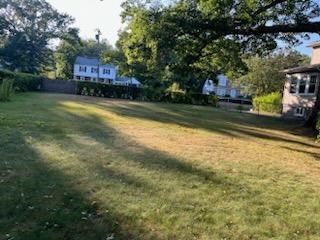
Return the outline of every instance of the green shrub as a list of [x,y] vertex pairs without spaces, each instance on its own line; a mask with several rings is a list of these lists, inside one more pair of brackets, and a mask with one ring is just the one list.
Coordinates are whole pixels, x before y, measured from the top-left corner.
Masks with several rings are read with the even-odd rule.
[[200,93],[190,93],[190,95],[191,103],[195,105],[211,105],[216,107],[218,104],[218,97],[213,93],[209,95],[204,94]]
[[13,85],[13,80],[8,79],[4,79],[0,85],[0,101],[9,101],[14,92]]
[[0,82],[4,79],[8,78],[14,80],[13,85],[14,89],[19,92],[34,91],[39,90],[39,86],[41,85],[42,81],[42,77],[40,76],[30,74],[22,73],[17,73],[9,71],[4,70],[0,70]]
[[185,91],[181,90],[176,90],[172,91],[167,91],[165,96],[165,100],[172,103],[177,103],[186,104],[190,103],[190,100],[189,96]]
[[219,106],[218,105],[219,99],[214,93],[212,93],[209,95],[208,102],[209,104],[215,107]]
[[145,86],[143,89],[143,99],[148,101],[152,101],[159,102],[164,100],[165,96],[165,90],[163,88],[159,87],[157,87]]
[[173,83],[165,92],[164,100],[168,102],[175,103],[187,104],[190,103],[190,99],[186,91],[181,88],[179,83]]
[[244,105],[239,104],[241,105],[239,105],[235,108],[241,113],[246,109],[242,106]]
[[255,97],[253,100],[253,105],[255,110],[258,111],[263,111],[273,113],[280,113],[282,108],[281,109],[282,103],[282,96],[279,92],[275,92],[264,96]]
[[90,96],[103,97],[115,98],[128,99],[138,99],[142,98],[142,90],[141,88],[133,87],[118,85],[113,85],[103,84],[91,82],[77,82],[77,94],[82,95]]

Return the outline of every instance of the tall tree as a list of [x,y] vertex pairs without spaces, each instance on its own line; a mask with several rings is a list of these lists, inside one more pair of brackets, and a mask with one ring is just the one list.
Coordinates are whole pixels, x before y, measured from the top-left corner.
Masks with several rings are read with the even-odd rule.
[[13,70],[19,69],[18,70],[31,73],[39,73],[50,57],[51,51],[48,45],[50,40],[60,38],[69,30],[69,25],[74,21],[69,15],[60,13],[44,0],[2,0],[0,7],[0,23],[5,24],[1,37],[1,39],[4,44],[0,52],[0,56],[6,66]]
[[163,73],[168,69],[174,75],[179,72],[187,73],[191,71],[206,72],[247,71],[246,66],[242,59],[243,54],[257,54],[261,55],[276,50],[279,39],[291,46],[299,44],[299,38],[308,38],[310,33],[320,33],[320,23],[318,19],[320,12],[319,3],[315,0],[182,0],[168,1],[164,4],[160,4],[156,1],[140,0],[128,0],[123,3],[124,10],[122,16],[128,27],[126,40],[124,44],[125,54],[130,62],[135,59],[144,64],[149,71],[156,67],[156,73]]
[[286,76],[283,72],[284,69],[295,67],[309,63],[310,59],[306,56],[299,53],[295,51],[286,52],[280,51],[275,52],[266,56],[257,56],[257,55],[249,57],[244,60],[248,68],[248,70],[246,74],[235,78],[231,77],[233,83],[238,85],[242,85],[246,93],[250,95],[261,95],[268,94],[274,92],[278,92],[282,91],[284,84]]
[[109,44],[110,43],[106,40],[105,39],[99,42],[101,43],[97,44],[97,41],[92,39],[87,39],[89,40],[84,40],[82,41],[83,47],[81,54],[84,55],[95,57],[100,57],[102,56],[104,52],[112,51],[113,50],[113,46]]
[[79,36],[79,30],[77,29],[71,29],[68,33],[64,35],[63,40],[60,42],[55,51],[54,56],[56,68],[56,74],[59,78],[68,79],[72,78],[73,74],[73,65],[75,61],[77,56],[81,53],[83,46],[82,40]]

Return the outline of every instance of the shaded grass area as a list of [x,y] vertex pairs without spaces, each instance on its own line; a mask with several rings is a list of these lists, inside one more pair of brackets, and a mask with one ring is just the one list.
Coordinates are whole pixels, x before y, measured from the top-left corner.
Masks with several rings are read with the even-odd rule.
[[276,118],[255,116],[196,106],[128,102],[52,94],[25,94],[16,96],[13,102],[0,105],[0,239],[271,239],[317,239],[320,235],[320,201],[319,178],[320,174],[319,147],[294,123],[288,123]]

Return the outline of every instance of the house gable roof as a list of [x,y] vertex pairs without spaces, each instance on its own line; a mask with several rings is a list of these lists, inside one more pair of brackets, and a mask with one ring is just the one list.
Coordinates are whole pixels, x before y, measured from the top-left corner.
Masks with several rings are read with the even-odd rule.
[[102,64],[97,57],[89,57],[83,56],[79,56],[76,58],[75,65],[81,65],[92,66],[96,66],[100,65],[101,67],[116,68],[114,65],[110,64]]
[[306,46],[308,47],[315,48],[320,47],[320,41],[317,41],[312,43],[308,45]]
[[285,69],[283,72],[287,74],[303,73],[312,72],[320,72],[320,64],[315,64],[311,65],[307,65],[299,67],[292,68],[288,69]]
[[123,82],[135,84],[141,84],[140,81],[133,77],[119,76],[121,77],[117,77],[116,80],[116,81],[121,82]]

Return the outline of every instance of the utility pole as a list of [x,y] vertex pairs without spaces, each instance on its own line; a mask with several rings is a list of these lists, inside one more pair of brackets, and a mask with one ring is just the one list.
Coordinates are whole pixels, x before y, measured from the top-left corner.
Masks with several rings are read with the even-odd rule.
[[96,29],[96,33],[97,32],[95,36],[97,41],[98,47],[98,62],[97,77],[97,82],[99,82],[100,78],[100,56],[101,58],[100,54],[101,56],[100,49],[100,37],[102,34],[100,30],[101,29]]

